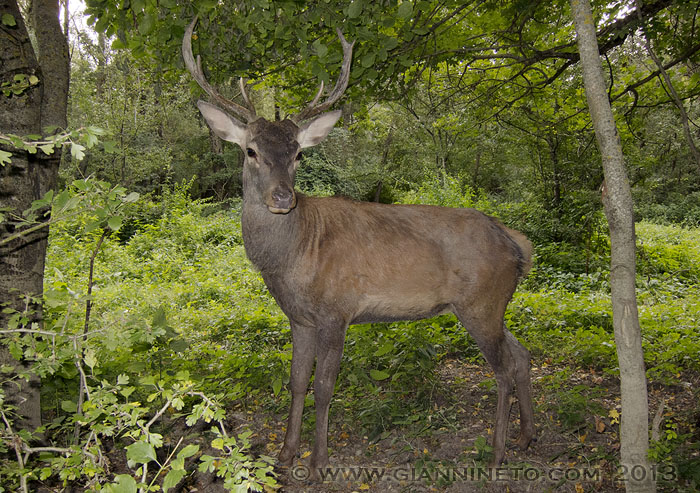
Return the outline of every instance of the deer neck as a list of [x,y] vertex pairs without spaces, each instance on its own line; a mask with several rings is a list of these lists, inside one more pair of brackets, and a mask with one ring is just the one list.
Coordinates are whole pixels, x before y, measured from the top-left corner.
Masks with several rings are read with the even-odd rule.
[[244,193],[241,218],[243,241],[247,256],[255,266],[264,275],[277,275],[292,267],[294,262],[294,252],[298,251],[299,243],[299,226],[303,213],[302,197],[298,196],[297,206],[286,214],[277,214],[270,212],[258,195]]

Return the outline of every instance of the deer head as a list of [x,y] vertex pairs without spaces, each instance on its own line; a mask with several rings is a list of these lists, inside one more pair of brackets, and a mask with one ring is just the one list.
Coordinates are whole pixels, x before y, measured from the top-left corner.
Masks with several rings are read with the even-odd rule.
[[341,41],[344,56],[340,74],[333,91],[324,102],[319,103],[324,87],[323,82],[312,102],[298,114],[281,121],[269,121],[257,115],[248,95],[245,80],[239,79],[241,94],[246,106],[240,105],[222,96],[207,82],[202,69],[200,56],[195,60],[192,53],[191,38],[197,19],[196,16],[185,32],[182,48],[184,61],[189,71],[197,82],[216,104],[199,100],[197,104],[207,123],[215,134],[224,140],[238,144],[244,152],[244,193],[260,199],[271,213],[286,214],[296,206],[294,183],[296,171],[301,158],[301,150],[316,145],[326,137],[341,116],[340,110],[326,112],[343,94],[348,85],[353,43],[347,43],[340,30],[336,31]]

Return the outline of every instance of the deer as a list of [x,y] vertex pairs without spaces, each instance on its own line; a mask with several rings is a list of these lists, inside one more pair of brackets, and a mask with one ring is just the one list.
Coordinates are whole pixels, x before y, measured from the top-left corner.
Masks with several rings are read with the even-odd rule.
[[291,466],[300,446],[303,407],[314,365],[315,431],[310,467],[312,472],[329,467],[328,438],[329,408],[340,367],[347,327],[353,324],[418,320],[452,312],[475,341],[496,376],[497,397],[491,466],[503,464],[512,393],[515,389],[520,415],[520,434],[517,444],[524,451],[536,437],[531,392],[530,353],[505,326],[504,314],[520,280],[530,271],[533,247],[525,235],[505,226],[496,219],[474,209],[362,202],[340,197],[312,197],[295,191],[295,174],[301,162],[302,150],[318,144],[328,135],[341,116],[341,110],[328,111],[339,100],[348,86],[353,45],[337,30],[344,55],[336,85],[322,103],[323,83],[310,104],[296,115],[273,122],[257,115],[242,77],[239,82],[244,106],[224,97],[206,80],[199,55],[194,60],[191,43],[196,17],[185,31],[181,48],[188,71],[215,104],[201,100],[196,103],[207,124],[217,136],[240,147],[244,153],[241,223],[244,248],[250,261],[258,269],[270,293],[289,320],[292,342],[292,356],[290,376],[291,403],[283,446],[277,459],[280,466]]

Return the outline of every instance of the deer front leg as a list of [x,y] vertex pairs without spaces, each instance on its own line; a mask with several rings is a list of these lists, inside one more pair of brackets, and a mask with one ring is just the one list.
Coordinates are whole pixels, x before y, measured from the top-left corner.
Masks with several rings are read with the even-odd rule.
[[316,429],[314,446],[310,464],[313,476],[318,478],[318,469],[327,467],[329,464],[327,439],[329,407],[338,373],[342,356],[346,327],[340,328],[324,329],[319,330],[316,347],[317,351],[317,360],[314,385],[316,416]]
[[291,367],[290,382],[292,397],[286,433],[283,447],[278,457],[278,461],[285,466],[290,466],[299,447],[300,443],[301,424],[305,399],[315,356],[316,332],[313,328],[300,326],[292,323],[292,335],[293,351]]

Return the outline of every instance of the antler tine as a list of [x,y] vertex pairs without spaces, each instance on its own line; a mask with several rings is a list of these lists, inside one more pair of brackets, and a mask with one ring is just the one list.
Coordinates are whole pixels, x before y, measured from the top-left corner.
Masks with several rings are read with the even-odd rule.
[[186,29],[183,39],[182,46],[183,59],[188,70],[199,85],[204,91],[222,107],[243,118],[248,122],[256,119],[256,114],[253,106],[250,102],[247,92],[244,87],[243,83],[241,83],[241,88],[244,99],[249,108],[247,108],[221,96],[216,89],[209,84],[204,75],[201,64],[201,57],[198,55],[195,62],[192,50],[191,40],[194,28],[198,20],[198,16],[195,17]]
[[247,81],[242,76],[239,80],[239,83],[241,94],[248,108],[255,114],[254,106],[249,97],[247,89]]
[[343,61],[338,79],[333,90],[326,100],[322,103],[318,104],[322,92],[324,87],[322,83],[318,93],[314,99],[306,108],[296,115],[291,118],[294,122],[300,122],[325,111],[333,105],[343,94],[348,86],[350,74],[350,67],[352,59],[352,50],[355,42],[348,43],[340,29],[336,29],[339,38],[343,49]]
[[324,89],[324,81],[321,81],[320,86],[317,92],[317,93],[312,101],[309,105],[311,107],[315,107],[318,102],[319,101]]

